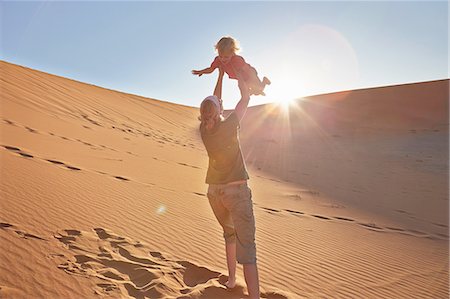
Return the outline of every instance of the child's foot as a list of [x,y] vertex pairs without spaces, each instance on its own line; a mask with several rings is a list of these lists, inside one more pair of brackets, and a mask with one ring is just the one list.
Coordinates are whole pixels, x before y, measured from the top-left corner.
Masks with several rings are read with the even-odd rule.
[[271,83],[271,82],[267,77],[263,77],[262,83],[265,85],[270,85]]
[[250,95],[260,95],[265,96],[266,94],[261,90],[250,90]]

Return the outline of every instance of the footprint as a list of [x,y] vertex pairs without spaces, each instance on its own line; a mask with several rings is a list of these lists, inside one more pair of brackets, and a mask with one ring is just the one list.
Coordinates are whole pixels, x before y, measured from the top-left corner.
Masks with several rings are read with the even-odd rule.
[[[96,285],[103,290],[102,291],[107,293],[112,291],[119,290],[119,287],[117,285],[110,283],[100,283]],[[122,280],[124,279],[119,279]],[[116,280],[118,280],[117,278]]]
[[30,128],[26,126],[25,127],[29,132],[34,133],[39,133],[34,129]]
[[142,245],[139,241],[135,244],[134,243],[134,247],[141,248],[139,247],[143,247],[143,243]]
[[284,211],[288,211],[287,212],[299,215],[303,215],[305,214],[304,212],[287,209],[284,209]]
[[103,126],[99,123],[91,119],[86,115],[81,115],[84,119],[90,122],[90,123],[95,125],[98,126],[102,127]]
[[301,190],[297,192],[301,193],[306,194],[313,196],[317,196],[321,194],[317,191],[307,190]]
[[[122,281],[125,279],[121,277],[120,274],[117,274],[112,271],[108,269],[106,270],[99,270],[99,274],[104,277],[107,278],[114,280],[121,281]],[[116,287],[114,284],[105,284],[108,285]],[[109,257],[112,258],[111,254]]]
[[319,215],[310,215],[313,217],[318,218],[324,220],[331,220],[331,219],[325,216]]
[[108,234],[105,229],[101,228],[94,228],[94,230],[100,239],[104,240],[110,238],[112,238],[112,235]]
[[[19,230],[14,230],[15,233],[21,237],[25,239],[35,239],[44,241],[48,241],[45,238],[32,234]],[[0,222],[0,229],[6,229],[15,227],[15,226],[9,223],[4,222]]]
[[212,279],[217,278],[221,273],[207,269],[207,268],[196,265],[187,261],[176,261],[185,268],[184,273],[184,282],[187,286],[191,287],[195,287],[199,284],[203,284]]
[[65,163],[55,160],[49,159],[47,159],[45,160],[54,164],[61,165],[65,165]]
[[61,242],[67,245],[69,245],[73,242],[77,240],[76,239],[74,236],[67,236],[55,235],[54,237],[60,241]]
[[189,167],[197,169],[202,169],[199,167],[190,165],[183,163],[177,163],[180,165]]
[[21,151],[21,149],[16,147],[10,146],[2,146],[6,149],[12,151],[18,151],[16,152]]
[[448,225],[444,224],[436,223],[432,223],[433,225],[445,228],[448,228]]
[[63,165],[67,168],[71,170],[75,170],[79,171],[81,170],[80,168],[68,165],[67,165],[63,162],[55,160],[49,159],[44,159],[47,161],[56,165]]
[[394,227],[387,227],[385,228],[390,230],[402,232],[406,230],[403,229]]
[[64,230],[68,235],[73,236],[79,236],[81,235],[81,231],[77,230],[65,229],[67,230]]
[[159,252],[154,251],[150,251],[149,254],[154,257],[164,260],[165,260],[165,259],[161,253]]
[[43,238],[35,235],[24,232],[17,230],[16,229],[15,233],[26,239],[30,238],[40,240],[46,241],[47,240]]
[[129,181],[129,179],[119,176],[114,176],[114,178],[125,181]]
[[384,229],[378,226],[374,223],[357,223],[360,225],[367,228],[378,230],[382,230]]
[[281,212],[280,210],[272,209],[273,208],[260,207],[270,213],[277,213]]
[[24,157],[31,158],[35,157],[34,156],[21,151],[21,149],[16,147],[10,146],[8,146],[4,145],[3,147],[8,150],[11,151],[15,152]]
[[420,231],[418,231],[413,229],[410,229],[406,230],[406,231],[411,233],[415,235],[422,236],[428,235],[427,234],[427,233]]
[[0,222],[0,229],[3,229],[13,227],[13,226],[12,224]]
[[72,166],[66,165],[66,168],[69,168],[67,169],[79,171],[82,169]]
[[334,218],[340,220],[351,222],[356,221],[354,220],[349,218],[336,216],[332,218]]
[[441,238],[446,239],[448,240],[449,238],[449,236],[445,234],[439,233],[436,234],[436,235]]
[[15,123],[9,120],[5,119],[3,119],[3,121],[10,125],[16,126],[15,125]]

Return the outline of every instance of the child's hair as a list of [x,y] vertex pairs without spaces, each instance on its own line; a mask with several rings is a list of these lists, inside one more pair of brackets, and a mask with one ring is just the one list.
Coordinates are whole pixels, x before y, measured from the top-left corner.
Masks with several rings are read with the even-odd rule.
[[200,107],[200,115],[198,118],[201,122],[200,126],[205,128],[208,131],[212,130],[216,125],[222,118],[222,116],[216,117],[217,113],[218,115],[217,109],[215,105],[212,101],[203,101]]
[[239,42],[235,39],[234,38],[229,36],[225,36],[220,39],[215,46],[215,48],[219,53],[223,52],[230,51],[233,53],[235,53],[239,52],[240,48],[239,47]]

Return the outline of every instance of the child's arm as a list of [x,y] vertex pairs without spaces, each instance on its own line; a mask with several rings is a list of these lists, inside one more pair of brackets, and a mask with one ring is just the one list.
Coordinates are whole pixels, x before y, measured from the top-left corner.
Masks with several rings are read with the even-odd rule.
[[194,70],[193,69],[192,74],[200,76],[204,74],[209,74],[213,72],[214,70],[220,66],[220,62],[218,57],[215,57],[214,61],[211,63],[210,67],[200,70]]
[[192,70],[192,74],[195,75],[196,75],[200,76],[204,74],[208,74],[212,73],[215,69],[215,67],[210,67],[200,70]]

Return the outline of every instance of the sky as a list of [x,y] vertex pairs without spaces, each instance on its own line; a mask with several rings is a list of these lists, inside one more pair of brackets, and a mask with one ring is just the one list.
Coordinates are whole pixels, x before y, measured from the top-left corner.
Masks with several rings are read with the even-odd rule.
[[[218,72],[199,77],[192,75],[190,70],[208,67],[216,55],[214,45],[223,36],[232,36],[240,42],[242,57],[257,70],[260,77],[267,76],[273,83],[265,89],[266,96],[253,96],[250,105],[289,100],[312,95],[347,90],[435,80],[449,78],[448,47],[448,21],[449,7],[447,1],[346,1],[313,1],[269,2],[247,1],[243,2],[191,1],[166,2],[144,1],[77,1],[69,2],[57,1],[37,2],[1,1],[0,5],[1,13],[1,60],[107,88],[189,106],[198,107],[203,98],[213,93]],[[225,109],[233,108],[240,99],[236,81],[225,76],[223,96]]]

